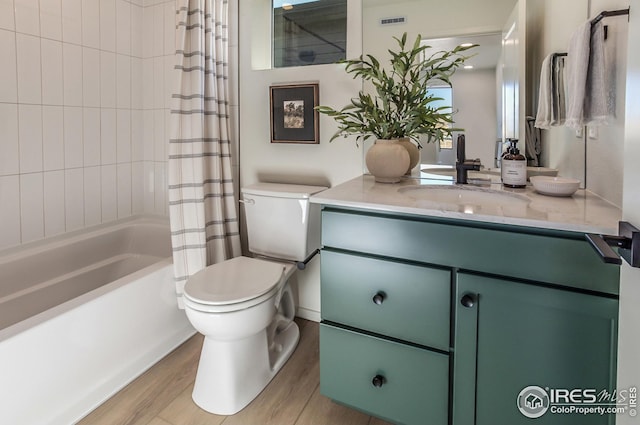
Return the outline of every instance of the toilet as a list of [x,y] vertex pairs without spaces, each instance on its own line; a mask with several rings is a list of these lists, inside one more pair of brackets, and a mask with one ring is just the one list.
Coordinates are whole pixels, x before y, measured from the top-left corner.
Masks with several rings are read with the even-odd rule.
[[194,274],[186,281],[183,297],[186,314],[194,328],[205,336],[192,397],[195,403],[208,412],[221,415],[231,415],[240,411],[261,392],[293,353],[299,340],[299,328],[293,320],[296,307],[289,281],[297,269],[297,263],[302,267],[320,247],[320,212],[318,206],[310,204],[309,197],[327,187],[269,183],[258,183],[243,188],[241,192],[245,210],[249,249],[255,257],[240,256],[208,267]]

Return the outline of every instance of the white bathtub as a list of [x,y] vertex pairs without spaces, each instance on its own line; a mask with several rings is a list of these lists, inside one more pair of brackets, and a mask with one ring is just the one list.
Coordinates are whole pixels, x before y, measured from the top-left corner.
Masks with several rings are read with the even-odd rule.
[[160,218],[136,218],[0,252],[0,424],[30,425],[55,424],[67,425],[77,421],[195,333],[182,310],[178,310],[172,277],[170,238],[168,221]]

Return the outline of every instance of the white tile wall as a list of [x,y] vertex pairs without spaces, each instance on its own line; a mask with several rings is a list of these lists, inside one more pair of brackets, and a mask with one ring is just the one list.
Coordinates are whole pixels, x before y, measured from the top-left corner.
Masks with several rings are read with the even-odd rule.
[[64,169],[64,116],[63,107],[59,106],[43,106],[42,111],[43,145],[43,167],[44,171],[60,170]]
[[83,179],[84,181],[84,222],[85,226],[93,225],[101,223],[102,216],[101,197],[101,170],[99,166],[93,167],[85,167]]
[[116,169],[117,175],[117,210],[118,218],[129,217],[132,213],[132,204],[131,199],[132,193],[131,176],[132,178],[131,169],[131,163],[124,163],[122,164],[118,164]]
[[83,108],[83,149],[84,159],[83,163],[84,167],[93,167],[101,164],[100,125],[101,114],[99,108]]
[[64,117],[63,121],[64,129],[64,147],[65,169],[83,167],[84,160],[83,143],[83,109],[80,107],[64,107]]
[[42,37],[47,39],[62,40],[62,11],[61,0],[47,0],[40,3],[40,32]]
[[64,170],[58,170],[54,171],[49,171],[44,173],[44,229],[46,237],[64,233],[66,228],[65,215],[65,175]]
[[13,0],[0,0],[0,28],[4,29],[15,30],[14,8],[14,4]]
[[40,45],[40,37],[17,33],[16,38],[17,62],[18,88],[18,101],[21,103],[41,103],[42,96],[41,83],[41,68]]
[[100,1],[94,0],[82,0],[82,42],[83,46],[99,49],[100,47]]
[[0,176],[0,216],[3,218],[0,221],[0,233],[2,236],[0,239],[0,247],[4,248],[22,243],[21,236],[20,195],[19,178],[19,174],[7,176]]
[[175,43],[175,0],[0,0],[0,87],[0,235],[0,249],[139,213],[167,214],[167,162],[171,96],[175,79],[174,61]]
[[0,30],[0,50],[5,56],[4,60],[0,61],[0,102],[17,102],[17,79],[16,70],[17,66],[16,43],[16,33],[11,31],[4,30]]
[[82,0],[62,0],[62,27],[63,41],[69,43],[73,43],[78,45],[82,44]]
[[44,209],[43,174],[41,173],[20,174],[20,199],[21,221],[21,232],[22,242],[26,242],[40,239],[44,237]]
[[116,133],[117,125],[116,110],[108,108],[101,108],[101,164],[103,165],[116,163],[117,155],[117,148],[116,150],[117,142]]
[[66,231],[75,230],[84,227],[84,174],[82,168],[65,169],[65,227]]
[[82,79],[83,101],[83,106],[88,107],[101,107],[101,98],[100,94],[101,89],[100,68],[100,50],[88,47],[84,47],[82,51]]
[[39,9],[39,0],[15,0],[15,27],[18,32],[28,34],[39,36],[40,34]]
[[42,103],[45,105],[62,105],[64,96],[63,87],[63,51],[62,42],[43,38],[41,40],[41,68],[46,71],[42,73]]
[[0,103],[0,140],[3,140],[0,144],[0,176],[15,174],[19,174],[19,142],[18,119],[18,108],[16,104],[4,104]]
[[83,82],[82,77],[83,69],[82,46],[68,43],[63,43],[63,87],[64,85],[63,95],[64,105],[69,106],[77,106],[79,107],[83,105]]
[[100,4],[100,49],[114,52],[116,51],[116,0],[99,0]]
[[114,163],[109,165],[103,165],[101,168],[101,196],[102,218],[103,222],[109,221],[117,219],[117,189],[116,166]]
[[131,55],[131,4],[124,0],[117,0],[116,5],[116,50],[118,54]]
[[18,104],[18,110],[20,161],[20,173],[29,173],[38,172],[43,170],[42,121],[42,105]]

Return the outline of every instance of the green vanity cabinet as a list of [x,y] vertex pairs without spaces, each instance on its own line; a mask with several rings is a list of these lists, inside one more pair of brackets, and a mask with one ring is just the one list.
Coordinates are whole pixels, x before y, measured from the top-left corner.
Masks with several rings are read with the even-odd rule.
[[598,415],[554,414],[550,410],[535,419],[525,417],[518,409],[517,398],[520,392],[530,386],[553,389],[579,389],[606,390],[611,393],[615,391],[618,301],[612,298],[545,287],[467,273],[458,273],[456,281],[456,304],[455,346],[453,376],[453,423],[471,425],[518,424],[565,425],[602,425],[615,423],[613,415]]
[[580,389],[615,390],[619,268],[601,262],[580,233],[410,215],[324,205],[322,215],[320,369],[320,392],[336,401],[398,424],[411,425],[577,424],[613,424],[613,416],[545,414],[537,419],[526,418],[518,408],[518,396],[525,387],[538,386],[543,389]]

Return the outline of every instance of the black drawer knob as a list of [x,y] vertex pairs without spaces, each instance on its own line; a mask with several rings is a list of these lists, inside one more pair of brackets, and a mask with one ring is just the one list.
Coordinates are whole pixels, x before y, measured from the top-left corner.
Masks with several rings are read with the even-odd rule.
[[386,295],[384,292],[380,291],[376,293],[372,299],[375,304],[377,305],[381,305],[386,297]]
[[464,307],[469,308],[473,307],[476,303],[476,299],[474,295],[470,294],[465,294],[461,299],[461,303]]
[[379,388],[383,386],[383,385],[386,381],[385,377],[381,375],[376,375],[372,380],[372,382],[373,386]]

